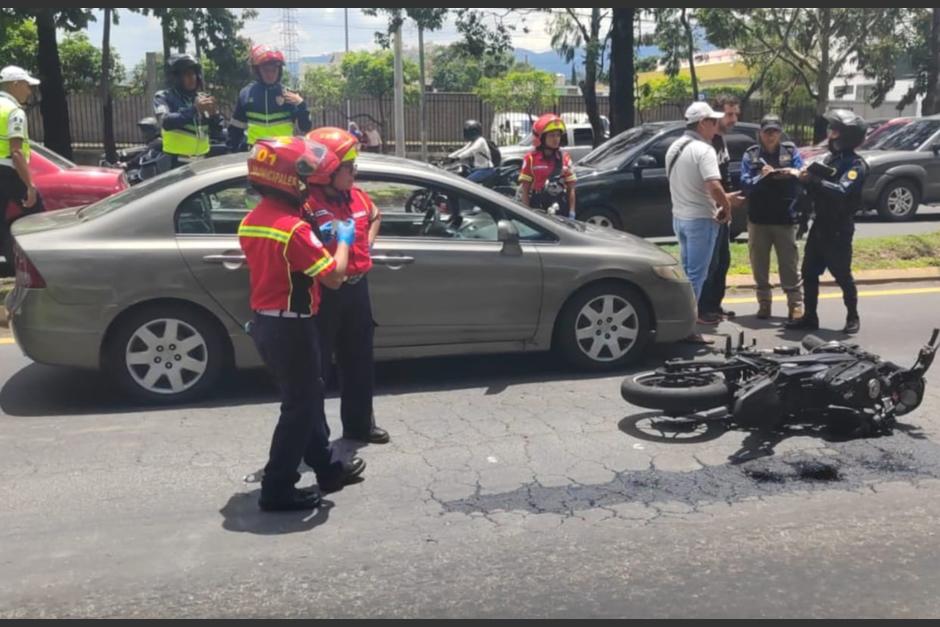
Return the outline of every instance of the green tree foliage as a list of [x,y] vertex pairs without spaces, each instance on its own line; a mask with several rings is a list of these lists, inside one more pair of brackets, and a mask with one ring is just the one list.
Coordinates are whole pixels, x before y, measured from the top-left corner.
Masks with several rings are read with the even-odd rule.
[[346,90],[346,80],[339,68],[333,65],[321,65],[307,68],[304,73],[302,84],[302,90],[313,114],[322,113],[328,110],[339,108],[343,101]]
[[486,51],[480,56],[472,56],[463,45],[457,43],[438,48],[431,54],[431,83],[434,90],[452,92],[470,92],[477,86],[482,78],[494,78],[505,74],[514,65],[514,59],[509,52]]
[[[70,92],[97,90],[101,81],[102,61],[101,49],[90,41],[85,32],[67,33],[59,44],[59,52],[62,69],[62,74],[65,88]],[[111,61],[109,71],[110,84],[122,83],[125,79],[125,70],[115,49],[111,46]]]
[[496,111],[522,111],[534,116],[540,115],[544,111],[553,107],[556,99],[553,76],[547,72],[534,69],[515,69],[500,77],[482,79],[476,91],[483,100],[493,106]]

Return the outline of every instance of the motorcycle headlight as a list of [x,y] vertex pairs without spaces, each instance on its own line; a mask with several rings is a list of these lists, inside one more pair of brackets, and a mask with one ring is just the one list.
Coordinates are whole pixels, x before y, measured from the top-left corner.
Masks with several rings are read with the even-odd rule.
[[670,264],[672,265],[656,266],[652,267],[653,271],[660,277],[666,280],[673,281],[683,281],[687,280],[682,268],[677,264]]

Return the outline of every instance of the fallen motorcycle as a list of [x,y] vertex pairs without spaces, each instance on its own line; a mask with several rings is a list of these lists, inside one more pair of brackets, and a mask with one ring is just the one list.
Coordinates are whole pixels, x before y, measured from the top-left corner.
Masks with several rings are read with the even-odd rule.
[[858,345],[834,341],[827,342],[811,334],[803,338],[801,347],[779,347],[761,350],[754,345],[745,346],[742,332],[736,349],[732,350],[730,337],[722,357],[697,360],[673,359],[654,371],[627,377],[621,384],[621,395],[627,402],[640,407],[660,410],[669,416],[684,417],[719,409],[735,424],[748,428],[770,429],[787,422],[850,414],[873,435],[891,433],[896,423],[895,418],[913,411],[922,403],[925,390],[925,374],[934,360],[940,329],[934,329],[928,343],[921,349],[912,368],[903,368],[861,349]]

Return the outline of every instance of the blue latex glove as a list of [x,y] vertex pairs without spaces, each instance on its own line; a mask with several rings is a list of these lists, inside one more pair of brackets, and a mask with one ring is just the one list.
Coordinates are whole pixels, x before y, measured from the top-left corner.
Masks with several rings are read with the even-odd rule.
[[336,232],[336,236],[339,243],[344,243],[348,246],[352,245],[355,239],[355,223],[353,219],[348,219],[338,224]]

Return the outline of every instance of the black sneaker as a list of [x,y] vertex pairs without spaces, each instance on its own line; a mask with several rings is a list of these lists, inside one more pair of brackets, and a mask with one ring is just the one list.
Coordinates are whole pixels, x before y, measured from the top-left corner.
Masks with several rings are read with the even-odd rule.
[[814,331],[819,329],[819,322],[818,317],[806,315],[804,313],[804,316],[798,319],[786,322],[785,324],[785,328],[792,330]]
[[362,436],[355,434],[351,434],[343,433],[343,439],[350,439],[375,444],[382,444],[390,442],[390,437],[387,431],[379,427],[374,427],[368,435]]
[[259,502],[259,506],[261,510],[270,512],[275,511],[288,511],[309,510],[316,509],[321,503],[320,492],[307,489],[300,490],[293,487],[287,494],[274,496],[266,495],[263,490]]
[[843,333],[848,334],[855,334],[859,332],[860,328],[860,320],[858,316],[849,316],[846,321],[846,324],[843,330]]

